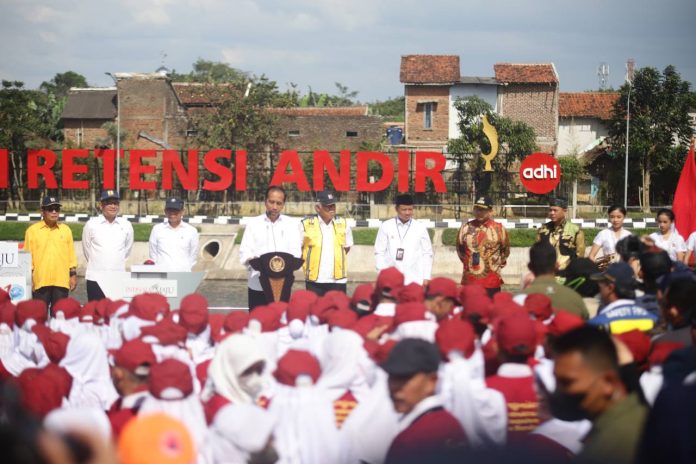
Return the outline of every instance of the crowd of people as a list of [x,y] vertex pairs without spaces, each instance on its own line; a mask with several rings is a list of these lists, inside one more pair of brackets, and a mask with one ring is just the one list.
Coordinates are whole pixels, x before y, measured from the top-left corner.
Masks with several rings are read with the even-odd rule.
[[[305,259],[306,289],[293,291],[288,301],[270,301],[258,283],[262,275],[249,266],[250,311],[211,313],[204,295],[188,294],[175,309],[162,295],[145,293],[126,302],[95,296],[84,305],[61,291],[47,300],[40,284],[34,299],[15,304],[0,290],[0,439],[7,462],[115,463],[311,463],[520,462],[694,462],[696,442],[690,437],[696,423],[696,279],[668,209],[658,212],[659,233],[641,238],[623,229],[624,208],[609,208],[609,227],[596,237],[586,259],[583,232],[566,219],[566,202],[553,199],[549,218],[529,252],[528,273],[519,292],[502,291],[501,271],[510,253],[506,230],[493,220],[489,198],[477,198],[475,218],[461,226],[456,247],[463,264],[462,282],[432,275],[432,249],[427,231],[414,221],[412,198],[399,196],[394,220],[383,223],[375,247],[378,272],[375,282],[358,285],[350,295],[346,287],[345,260],[352,243],[349,226],[335,215],[335,195],[318,194],[317,216],[294,223],[281,214],[285,196],[281,188],[268,189],[265,213],[249,225],[240,247],[240,259],[246,263],[266,252],[286,250]],[[101,196],[106,220],[90,223],[90,233],[115,245],[104,258],[93,244],[85,255],[97,273],[123,255],[132,243],[132,228],[115,222],[114,193]],[[45,220],[27,234],[30,250],[41,250],[41,235],[53,234],[67,244],[68,236],[57,224],[57,198],[44,200]],[[65,250],[47,249],[54,268],[60,260],[62,288],[72,288],[76,263]],[[189,231],[176,225],[158,232],[160,243],[188,243]],[[174,200],[167,215],[181,217],[182,204]],[[189,248],[182,248],[179,260],[193,259]]]

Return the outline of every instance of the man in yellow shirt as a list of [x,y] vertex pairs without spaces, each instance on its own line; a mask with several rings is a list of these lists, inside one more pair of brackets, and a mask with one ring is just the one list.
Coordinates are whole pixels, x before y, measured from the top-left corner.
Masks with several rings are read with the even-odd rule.
[[46,196],[42,201],[42,221],[32,225],[25,231],[24,250],[32,252],[32,268],[33,298],[45,301],[49,307],[59,300],[67,297],[69,292],[75,290],[77,283],[76,271],[77,261],[73,243],[73,237],[70,229],[67,225],[58,223],[61,205],[59,199],[54,196]]

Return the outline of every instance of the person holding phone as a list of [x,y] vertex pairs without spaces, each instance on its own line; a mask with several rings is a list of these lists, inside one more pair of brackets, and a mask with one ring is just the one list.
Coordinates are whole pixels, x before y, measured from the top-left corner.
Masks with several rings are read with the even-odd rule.
[[463,264],[462,285],[475,283],[484,287],[490,296],[500,291],[503,282],[501,271],[510,253],[509,237],[503,225],[492,219],[492,200],[487,196],[480,196],[474,204],[474,214],[475,218],[462,225],[457,236],[456,250],[459,257]]

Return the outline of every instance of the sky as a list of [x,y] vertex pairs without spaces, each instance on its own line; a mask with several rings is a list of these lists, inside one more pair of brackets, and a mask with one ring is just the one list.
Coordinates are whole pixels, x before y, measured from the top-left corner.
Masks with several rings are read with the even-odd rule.
[[533,63],[553,62],[559,74],[561,92],[591,90],[599,88],[597,69],[601,62],[609,65],[608,85],[618,88],[624,81],[626,60],[633,57],[637,67],[674,65],[684,79],[696,84],[696,1],[692,0],[478,0],[427,1],[391,0],[0,0],[0,79],[24,81],[27,87],[34,88],[61,72],[71,70],[84,75],[92,86],[108,86],[112,82],[105,72],[152,72],[162,64],[184,74],[198,58],[222,62],[257,75],[263,74],[276,81],[282,91],[294,82],[303,93],[310,87],[316,92],[336,93],[335,81],[359,92],[358,99],[364,102],[403,95],[403,86],[399,81],[400,56],[412,54],[459,54],[462,76],[492,76],[495,62]]

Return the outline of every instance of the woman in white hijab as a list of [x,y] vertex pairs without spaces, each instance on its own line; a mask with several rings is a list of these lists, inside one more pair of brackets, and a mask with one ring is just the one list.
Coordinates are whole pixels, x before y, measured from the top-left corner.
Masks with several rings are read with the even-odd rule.
[[86,333],[71,338],[68,344],[65,356],[59,365],[65,368],[73,378],[73,383],[67,402],[68,407],[94,407],[104,410],[108,410],[113,402],[119,397],[113,385],[111,378],[106,350],[100,337],[90,333]]
[[263,373],[266,363],[266,353],[256,337],[244,334],[234,334],[224,339],[217,347],[212,361],[208,369],[208,376],[202,395],[202,399],[205,403],[206,418],[210,424],[218,411],[227,404],[254,403],[264,386]]
[[217,415],[209,431],[205,448],[208,464],[245,464],[249,462],[262,463],[276,463],[278,457],[273,446],[273,435],[275,424],[275,419],[270,413],[255,405],[241,403],[224,406]]
[[183,423],[189,431],[198,449],[202,449],[207,429],[203,408],[199,398],[194,393],[194,382],[188,365],[175,359],[168,359],[151,367],[149,373],[148,386],[149,394],[144,401],[139,411],[139,415],[157,412],[165,413]]

